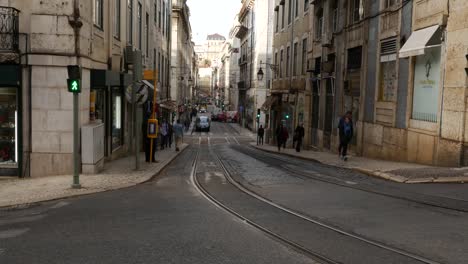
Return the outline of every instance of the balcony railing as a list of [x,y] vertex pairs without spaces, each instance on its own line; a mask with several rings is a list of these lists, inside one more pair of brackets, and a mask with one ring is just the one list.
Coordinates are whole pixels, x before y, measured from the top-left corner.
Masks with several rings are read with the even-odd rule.
[[14,8],[10,7],[6,7],[0,6],[0,52],[17,52],[19,49],[19,13],[20,11]]

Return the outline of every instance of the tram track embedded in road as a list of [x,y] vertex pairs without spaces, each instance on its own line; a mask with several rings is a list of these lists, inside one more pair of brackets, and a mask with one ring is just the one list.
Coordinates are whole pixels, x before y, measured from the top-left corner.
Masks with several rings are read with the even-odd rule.
[[[377,251],[384,252],[383,255],[392,255],[401,259],[405,259],[406,263],[426,263],[435,264],[439,262],[400,249],[353,234],[322,222],[316,220],[271,201],[248,189],[246,187],[234,180],[220,156],[214,151],[210,151],[211,159],[223,170],[223,175],[229,184],[242,193],[255,200],[260,201],[262,205],[278,210],[277,214],[282,214],[298,220],[312,228],[319,229],[323,232],[327,232],[338,239],[350,241],[354,244],[360,244],[360,247],[365,247],[370,252]],[[338,260],[336,256],[329,256],[287,237],[283,234],[268,227],[248,216],[240,212],[233,207],[229,205],[210,191],[200,180],[197,174],[199,155],[198,153],[196,160],[193,164],[191,178],[194,185],[203,196],[219,207],[223,209],[245,222],[288,245],[298,251],[310,256],[314,259],[326,263],[347,263],[346,261]],[[355,260],[349,262],[357,263]],[[377,255],[380,253],[372,253]]]
[[[382,187],[347,181],[323,173],[313,174],[297,170],[285,165],[276,165],[280,168],[288,172],[293,176],[297,176],[301,178],[306,178],[327,183],[365,192],[416,203],[426,206],[430,206],[450,210],[466,213],[468,212],[468,202],[456,199],[438,196],[429,195],[417,193],[412,193],[401,191],[393,187]],[[285,164],[289,160],[274,156],[274,154],[264,153],[251,147],[238,147],[237,150],[247,155],[254,154],[257,159],[268,164]],[[322,167],[327,167],[327,169],[333,169],[332,166],[324,164],[314,161],[315,164]],[[345,168],[334,168],[336,169],[345,170],[357,175],[357,172],[353,172],[349,169]]]

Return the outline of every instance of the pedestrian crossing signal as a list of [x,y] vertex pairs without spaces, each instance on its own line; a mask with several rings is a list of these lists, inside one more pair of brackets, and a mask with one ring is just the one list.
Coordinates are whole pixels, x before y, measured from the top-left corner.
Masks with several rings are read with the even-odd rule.
[[289,114],[286,114],[285,118],[288,119],[290,118]]
[[81,88],[80,81],[79,79],[67,79],[67,81],[68,91],[72,93],[79,93],[81,92]]

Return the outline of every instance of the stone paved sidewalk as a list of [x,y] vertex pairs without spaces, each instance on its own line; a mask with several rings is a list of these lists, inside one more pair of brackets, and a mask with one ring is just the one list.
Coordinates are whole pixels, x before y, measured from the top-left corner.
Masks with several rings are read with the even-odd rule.
[[81,189],[71,189],[72,175],[55,176],[36,178],[27,178],[25,179],[11,178],[0,180],[0,207],[20,207],[28,204],[93,193],[119,189],[136,185],[147,181],[151,179],[156,175],[182,152],[188,145],[183,143],[181,151],[177,152],[173,149],[160,151],[155,152],[158,163],[146,163],[144,153],[140,153],[140,170],[135,171],[135,156],[130,156],[106,163],[104,170],[100,174],[86,175],[80,175]]
[[[338,155],[330,152],[310,151],[301,150],[299,153],[290,147],[286,149],[281,149],[281,154],[304,159],[317,161],[321,163],[333,166],[352,169],[366,174],[372,176],[381,178],[392,181],[403,183],[468,183],[468,168],[450,168],[426,166],[418,164],[398,162],[371,159],[363,157],[350,157],[347,162],[339,159]],[[258,146],[254,143],[251,143],[252,146],[258,149],[274,153],[278,153],[277,146],[266,145]]]

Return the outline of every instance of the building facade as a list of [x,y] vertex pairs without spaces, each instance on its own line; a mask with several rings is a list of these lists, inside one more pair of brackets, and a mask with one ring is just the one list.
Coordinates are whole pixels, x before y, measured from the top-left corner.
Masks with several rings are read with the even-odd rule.
[[172,42],[171,69],[171,84],[172,88],[170,97],[174,104],[177,105],[179,117],[180,116],[187,113],[187,106],[190,102],[191,91],[191,87],[193,83],[192,72],[192,63],[194,46],[191,40],[192,31],[189,19],[190,15],[190,10],[185,0],[172,0],[172,29],[171,38]]
[[[90,144],[93,150],[104,158],[89,166],[84,160],[86,154],[82,153],[83,172],[94,172],[107,159],[113,159],[126,155],[134,143],[129,133],[134,123],[129,113],[130,105],[127,99],[133,77],[131,68],[124,50],[140,50],[142,54],[142,66],[144,70],[159,70],[160,100],[164,100],[168,96],[169,82],[170,21],[169,17],[171,4],[165,0],[151,2],[134,0],[108,1],[99,0],[87,1],[67,1],[60,5],[53,1],[25,1],[1,1],[0,16],[12,25],[3,33],[11,40],[10,44],[2,43],[0,58],[0,104],[3,130],[6,119],[10,131],[2,131],[0,174],[36,177],[51,175],[72,174],[72,144],[73,146],[72,95],[66,90],[67,65],[77,65],[81,67],[81,89],[79,111],[81,133],[90,128],[97,131],[99,136],[97,142],[92,138],[83,137],[81,145]],[[150,93],[152,88],[148,87]]]
[[254,130],[261,124],[265,125],[267,119],[265,112],[261,112],[260,119],[256,118],[258,109],[261,109],[266,100],[271,82],[271,72],[267,70],[266,78],[261,80],[257,79],[257,74],[262,66],[262,63],[270,63],[272,55],[273,31],[273,21],[274,0],[243,0],[241,8],[238,15],[238,23],[234,28],[233,32],[240,42],[238,65],[239,65],[239,80],[237,85],[239,110],[244,126]]
[[[314,12],[308,1],[286,0],[275,1],[274,14],[274,32],[272,58],[270,68],[273,69],[272,74],[272,85],[271,94],[264,108],[269,113],[270,121],[268,127],[270,131],[275,131],[279,123],[283,124],[288,130],[291,135],[294,129],[297,124],[304,123],[306,128],[310,127],[310,115],[307,115],[308,111],[307,105],[310,105],[310,89],[307,89],[308,72],[308,53],[313,42],[310,35],[309,22],[310,14]],[[269,133],[272,140],[274,139],[274,133]]]

